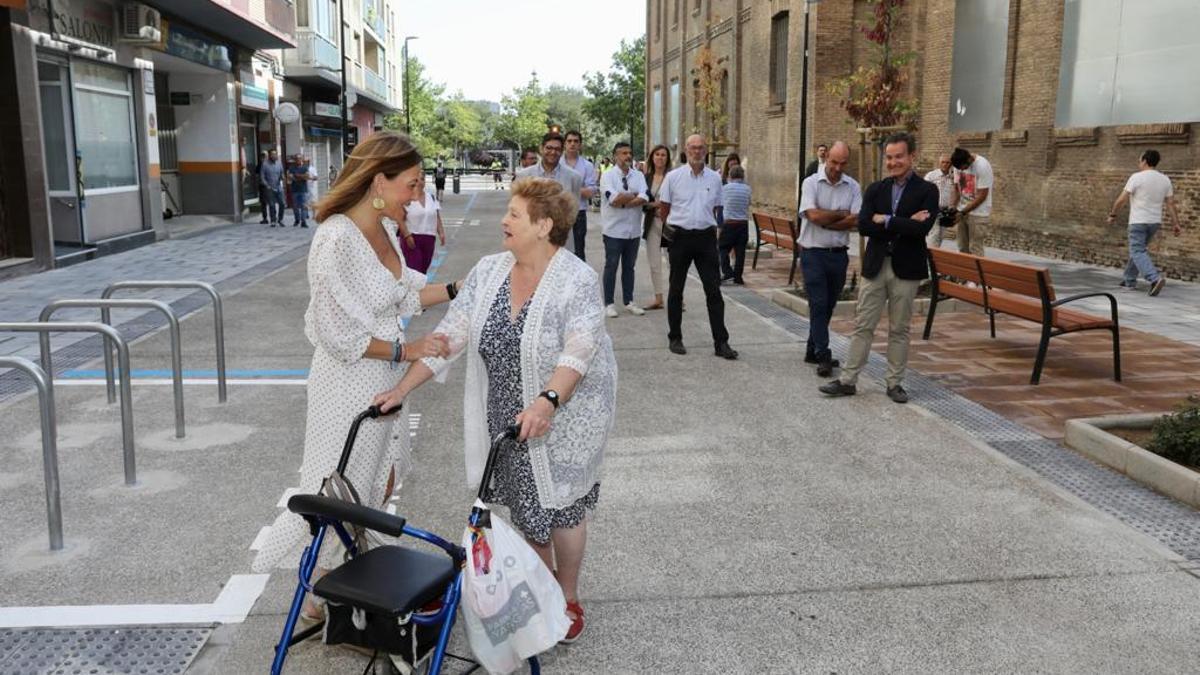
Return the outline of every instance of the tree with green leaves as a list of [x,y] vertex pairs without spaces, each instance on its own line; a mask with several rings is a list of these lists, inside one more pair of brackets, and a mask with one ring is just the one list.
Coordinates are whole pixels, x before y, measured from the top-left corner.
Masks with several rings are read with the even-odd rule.
[[548,115],[549,105],[546,94],[542,88],[534,71],[528,83],[515,89],[502,97],[500,115],[496,118],[493,130],[496,140],[518,151],[522,148],[539,145],[542,137],[548,130]]
[[645,35],[630,43],[622,40],[619,48],[613,55],[612,66],[607,74],[599,73],[588,73],[585,77],[585,89],[590,97],[583,105],[584,112],[599,125],[600,129],[606,134],[628,140],[633,147],[635,156],[642,156],[644,152],[645,80]]

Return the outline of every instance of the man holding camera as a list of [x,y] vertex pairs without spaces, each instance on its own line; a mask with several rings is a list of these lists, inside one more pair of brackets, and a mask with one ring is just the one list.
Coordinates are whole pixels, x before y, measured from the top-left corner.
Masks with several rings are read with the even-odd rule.
[[957,210],[954,201],[954,191],[956,186],[957,176],[956,171],[951,164],[950,157],[943,154],[938,157],[938,168],[928,172],[924,177],[926,181],[932,183],[938,188],[939,196],[939,213],[936,224],[930,232],[927,243],[929,248],[940,248],[948,229],[954,226]]

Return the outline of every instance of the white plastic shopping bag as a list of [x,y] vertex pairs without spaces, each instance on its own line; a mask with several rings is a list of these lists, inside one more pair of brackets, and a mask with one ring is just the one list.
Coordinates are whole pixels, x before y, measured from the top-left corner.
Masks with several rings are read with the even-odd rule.
[[468,527],[464,533],[463,544],[467,557],[463,578],[461,608],[468,641],[477,661],[491,674],[510,673],[520,668],[527,658],[549,649],[565,636],[570,626],[563,593],[555,578],[532,547],[506,523],[477,500],[475,506],[485,512],[477,528]]

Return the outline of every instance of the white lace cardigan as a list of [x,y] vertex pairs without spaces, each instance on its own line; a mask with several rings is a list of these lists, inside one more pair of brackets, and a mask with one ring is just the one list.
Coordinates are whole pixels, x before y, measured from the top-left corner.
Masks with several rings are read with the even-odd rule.
[[[587,493],[600,480],[604,450],[614,420],[618,371],[610,339],[605,330],[600,284],[597,273],[571,253],[561,248],[553,257],[531,300],[521,341],[522,408],[529,406],[543,389],[557,366],[569,367],[583,375],[572,397],[556,412],[547,436],[529,441],[528,445],[539,501],[544,508],[565,508]],[[464,431],[467,484],[474,489],[479,485],[490,444],[487,414],[488,375],[479,348],[482,329],[502,284],[516,263],[513,255],[507,252],[482,258],[470,272],[436,331],[449,336],[450,358],[428,358],[423,361],[434,372],[439,382],[444,382],[450,364],[467,350],[467,366],[464,397]]]

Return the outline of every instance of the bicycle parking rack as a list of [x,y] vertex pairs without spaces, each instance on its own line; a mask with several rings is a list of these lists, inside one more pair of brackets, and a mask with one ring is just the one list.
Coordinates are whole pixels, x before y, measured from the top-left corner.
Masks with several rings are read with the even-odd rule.
[[[49,322],[52,315],[60,309],[71,308],[101,308],[102,312],[115,308],[147,308],[159,310],[167,317],[171,344],[175,424],[175,438],[183,438],[185,434],[180,328],[178,319],[169,305],[161,301],[149,299],[64,299],[51,302],[44,307],[39,316],[39,322]],[[110,404],[114,398],[114,383],[111,365],[111,346],[106,338],[103,351],[106,357],[105,378]],[[44,353],[49,354],[50,341],[48,333],[43,333],[38,337]],[[111,325],[105,316],[104,325]],[[129,376],[128,368],[125,373],[125,377]]]
[[[223,307],[221,296],[212,284],[198,281],[176,280],[138,280],[116,282],[107,286],[100,297],[108,300],[117,290],[168,288],[192,288],[205,291],[211,298],[214,310],[215,344],[219,403],[227,402],[227,388],[224,337]],[[106,350],[105,355],[105,372],[111,372],[111,354]],[[108,309],[102,309],[102,322],[110,323]]]
[[100,334],[115,344],[117,351],[117,366],[120,379],[120,399],[125,486],[136,485],[136,465],[134,447],[134,434],[128,346],[117,330],[103,323],[91,322],[16,322],[12,323],[0,323],[0,332],[30,332],[39,333],[39,343],[41,367],[46,376],[47,406],[52,424],[56,424],[55,419],[53,391],[53,370],[48,335],[52,332],[88,332]]
[[51,386],[44,371],[34,363],[22,357],[0,357],[0,368],[9,368],[24,371],[33,381],[38,391],[43,457],[43,463],[50,548],[51,551],[61,550],[63,545],[62,517],[56,439],[56,425],[53,413],[53,400]]

